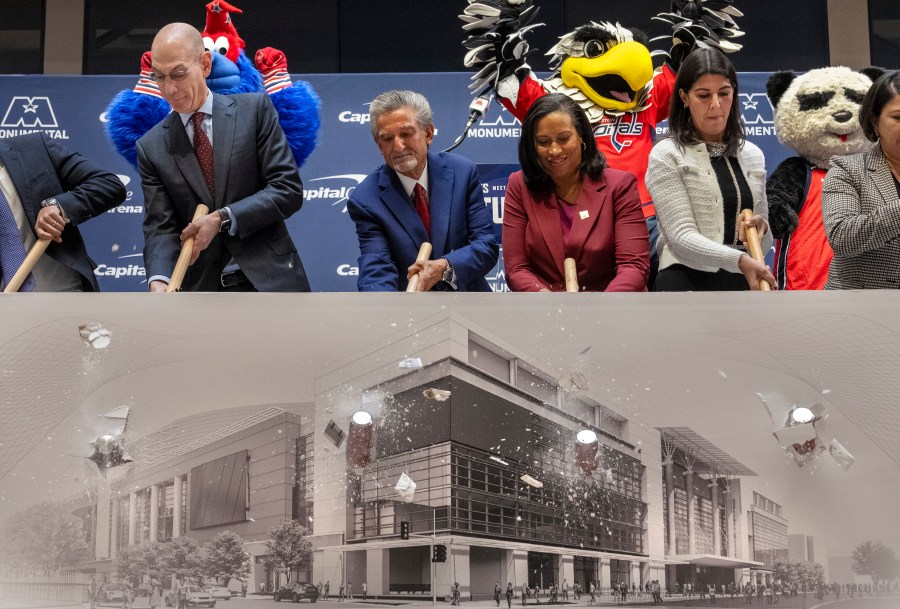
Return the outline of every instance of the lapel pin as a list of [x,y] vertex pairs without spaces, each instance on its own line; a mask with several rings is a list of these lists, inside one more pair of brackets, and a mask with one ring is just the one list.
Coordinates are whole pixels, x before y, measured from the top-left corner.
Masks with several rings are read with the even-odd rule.
[[586,210],[581,210],[579,213],[580,219],[584,220],[585,219],[589,218],[589,212]]

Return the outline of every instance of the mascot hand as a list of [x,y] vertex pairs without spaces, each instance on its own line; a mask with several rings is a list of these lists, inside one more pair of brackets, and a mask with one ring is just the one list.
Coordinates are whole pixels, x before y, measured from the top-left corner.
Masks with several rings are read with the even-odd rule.
[[255,55],[255,61],[257,68],[263,76],[266,93],[271,95],[286,88],[291,86],[292,82],[287,71],[287,61],[283,52],[277,49],[270,47],[266,47],[257,51]]
[[681,64],[687,55],[697,47],[697,40],[694,34],[686,26],[675,30],[672,37],[673,44],[669,51],[669,56],[666,62],[676,74]]
[[148,95],[162,99],[157,82],[151,78],[152,65],[151,56],[151,51],[143,52],[141,63],[141,69],[139,79],[133,90],[136,93]]
[[529,72],[525,59],[530,49],[524,35],[539,24],[529,25],[537,13],[537,9],[530,0],[468,0],[468,5],[460,18],[464,21],[463,30],[470,34],[463,43],[467,51],[463,65],[479,71],[472,77],[473,83],[469,88],[476,91],[491,87],[498,91],[502,85],[517,88],[516,78],[521,78]]

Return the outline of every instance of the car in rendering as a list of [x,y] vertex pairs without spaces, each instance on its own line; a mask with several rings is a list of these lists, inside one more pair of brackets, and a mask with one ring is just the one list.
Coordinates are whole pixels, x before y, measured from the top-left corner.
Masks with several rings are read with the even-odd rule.
[[96,604],[112,604],[121,605],[124,601],[126,589],[124,585],[111,583],[109,584],[103,585],[97,593]]
[[311,584],[299,582],[295,582],[281,587],[274,595],[274,601],[289,600],[296,603],[303,599],[307,599],[311,602],[315,603],[319,595],[317,587]]
[[175,589],[167,591],[165,595],[165,603],[167,607],[177,607],[179,594],[183,597],[185,607],[215,607],[216,600],[210,593],[195,585],[185,585]]
[[202,589],[210,594],[214,599],[219,600],[230,600],[232,593],[229,589],[221,586],[211,585],[205,585]]

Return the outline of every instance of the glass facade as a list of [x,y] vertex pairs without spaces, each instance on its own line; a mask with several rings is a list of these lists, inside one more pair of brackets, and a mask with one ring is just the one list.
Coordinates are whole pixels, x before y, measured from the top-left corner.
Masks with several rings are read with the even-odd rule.
[[294,473],[295,472],[292,503],[292,518],[298,521],[308,528],[311,534],[314,530],[313,514],[314,498],[314,484],[313,480],[314,466],[314,453],[313,434],[308,434],[300,437],[296,440]]
[[175,488],[174,483],[160,485],[158,496],[159,501],[158,510],[158,541],[168,541],[172,539],[173,535],[174,503],[174,494]]
[[751,530],[751,541],[753,556],[753,560],[764,563],[766,568],[773,569],[775,561],[786,561],[789,557],[787,523],[781,518],[782,506],[759,494],[754,492],[753,497],[753,507],[749,513],[749,523]]
[[[688,500],[686,467],[676,462],[673,466],[674,498],[676,554],[709,554],[727,556],[727,546],[725,502],[730,500],[730,495],[725,492],[720,480],[714,483],[718,485],[717,498],[715,508],[712,499],[712,480],[695,473],[693,477],[693,512],[694,516],[693,533],[693,552],[691,552],[688,535]],[[664,538],[666,545],[666,553],[673,554],[669,545],[669,504],[664,499],[663,506]],[[718,548],[714,547],[714,522],[718,522],[720,534],[720,543]],[[663,467],[662,479],[663,483],[663,497],[668,497],[668,485]]]
[[[602,470],[589,477],[574,471],[573,431],[533,413],[527,413],[525,454],[515,459],[454,441],[446,442],[408,452],[383,457],[368,467],[359,479],[358,497],[354,498],[354,539],[360,539],[399,534],[399,522],[408,521],[412,533],[427,533],[435,529],[469,535],[589,549],[639,553],[644,551],[644,518],[646,506],[641,495],[641,485],[644,469],[639,460],[621,451],[602,444],[598,455]],[[393,487],[404,472],[417,484],[414,503],[402,502]],[[543,482],[543,488],[534,488],[520,480],[525,473]]]

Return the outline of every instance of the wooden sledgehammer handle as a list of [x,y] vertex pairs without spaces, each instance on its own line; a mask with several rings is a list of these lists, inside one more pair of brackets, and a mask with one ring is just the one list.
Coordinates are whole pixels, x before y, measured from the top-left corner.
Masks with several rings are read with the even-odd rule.
[[[422,262],[430,259],[432,251],[432,245],[428,242],[423,242],[417,255],[416,262]],[[419,272],[410,278],[406,291],[407,292],[416,292],[420,278]]]
[[28,253],[22,264],[10,280],[4,289],[4,293],[13,293],[17,292],[25,280],[47,248],[50,243],[50,239],[39,239]]
[[[745,230],[749,252],[752,258],[760,263],[765,264],[764,257],[764,253],[762,252],[758,230],[752,226],[747,226]],[[741,222],[749,221],[753,215],[752,210],[748,209],[741,210]],[[770,291],[771,288],[768,282],[760,279],[759,284],[760,291]]]
[[[179,290],[187,270],[192,255],[195,237],[190,237],[185,240],[170,279],[166,292],[175,292]],[[208,213],[208,207],[203,204],[199,204],[196,209],[193,217],[192,222],[197,220]]]

